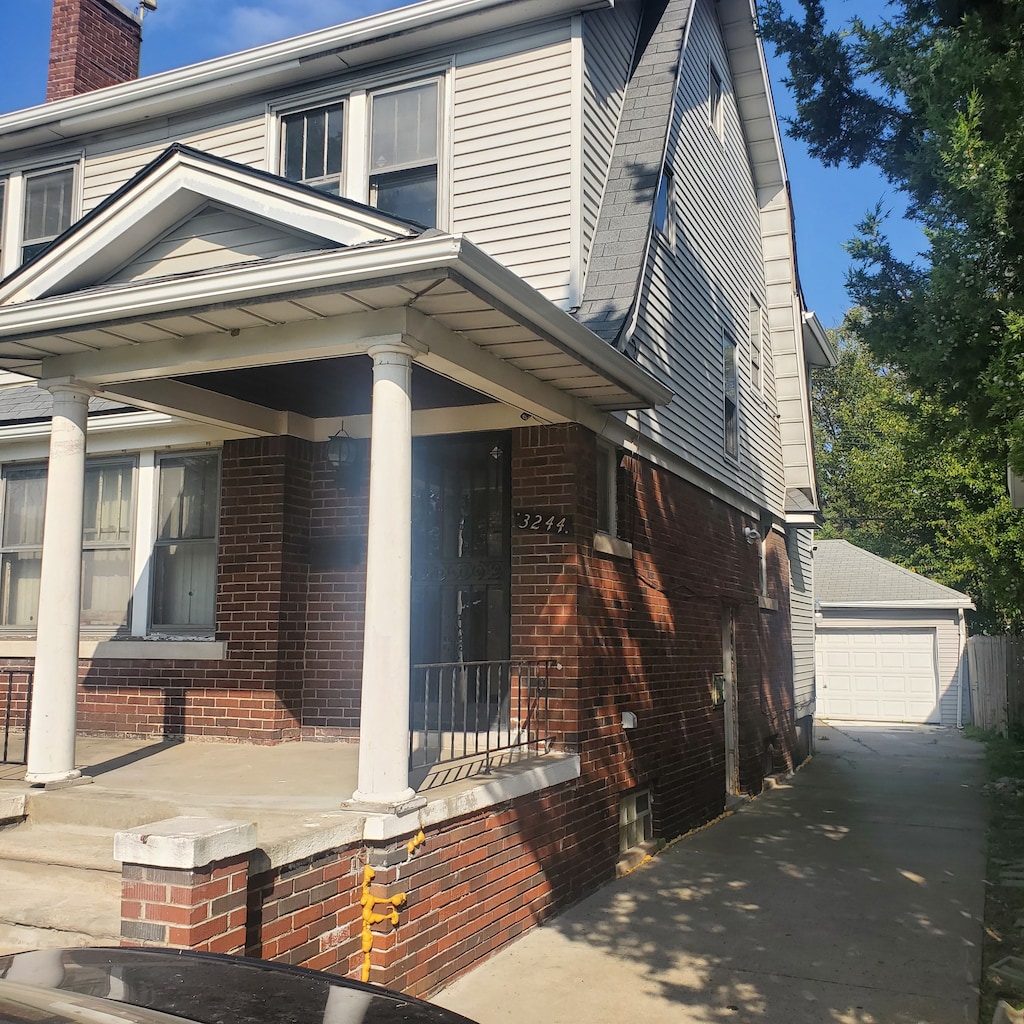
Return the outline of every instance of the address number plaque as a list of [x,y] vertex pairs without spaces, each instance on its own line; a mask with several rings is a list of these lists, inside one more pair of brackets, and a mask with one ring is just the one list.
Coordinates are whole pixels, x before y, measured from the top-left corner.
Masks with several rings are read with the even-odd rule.
[[516,529],[533,532],[563,535],[570,535],[572,531],[572,524],[570,516],[534,510],[520,510],[514,512],[514,525]]

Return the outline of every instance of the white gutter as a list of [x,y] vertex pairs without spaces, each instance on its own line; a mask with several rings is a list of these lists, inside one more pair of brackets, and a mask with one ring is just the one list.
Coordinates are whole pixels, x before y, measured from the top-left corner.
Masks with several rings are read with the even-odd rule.
[[141,321],[184,310],[222,308],[270,298],[285,298],[292,294],[343,290],[381,278],[406,278],[447,272],[481,288],[486,299],[494,298],[557,347],[652,405],[666,404],[673,395],[669,389],[462,236],[438,234],[257,264],[249,263],[169,280],[149,281],[73,293],[0,306],[0,342],[27,344],[34,336],[45,336],[105,322]]
[[963,695],[966,652],[966,627],[964,611],[962,607],[959,612],[959,649],[957,683],[958,702],[957,707],[957,730],[963,730]]
[[[326,70],[302,67],[319,59],[332,59],[341,71],[360,64],[361,60],[345,60],[349,51],[375,43],[396,43],[395,55],[430,45],[439,45],[467,34],[465,26],[445,24],[472,16],[484,21],[470,32],[481,32],[584,10],[611,8],[611,0],[425,0],[419,3],[210,60],[9,114],[0,118],[0,149],[10,149],[119,125],[229,99],[243,91],[249,93],[317,76]],[[418,37],[404,43],[397,41],[414,32]]]
[[871,609],[894,608],[919,609],[961,609],[968,608],[975,611],[975,604],[969,600],[944,599],[940,600],[890,601],[881,600],[856,602],[852,601],[833,602],[825,601],[818,602],[821,608],[838,609]]

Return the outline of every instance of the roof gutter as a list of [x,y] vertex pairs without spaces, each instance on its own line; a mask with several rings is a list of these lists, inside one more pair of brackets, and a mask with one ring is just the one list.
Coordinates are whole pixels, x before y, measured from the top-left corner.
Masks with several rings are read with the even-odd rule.
[[[454,24],[472,17],[484,22],[471,32],[499,30],[523,22],[613,6],[613,0],[425,0],[419,3],[210,60],[16,112],[0,117],[0,151],[51,142],[151,117],[165,116],[205,104],[221,103],[238,95],[317,77],[330,68],[306,67],[322,59],[332,60],[344,70],[364,63],[355,51],[373,44],[396,43],[395,54],[429,45],[441,45],[467,34],[466,26]],[[413,45],[397,43],[411,33],[419,33]]]
[[848,601],[834,602],[819,600],[815,604],[822,609],[870,609],[893,608],[916,609],[968,609],[975,610],[975,604],[968,598],[967,600],[959,599],[953,599],[905,601],[888,601],[884,600],[870,601]]

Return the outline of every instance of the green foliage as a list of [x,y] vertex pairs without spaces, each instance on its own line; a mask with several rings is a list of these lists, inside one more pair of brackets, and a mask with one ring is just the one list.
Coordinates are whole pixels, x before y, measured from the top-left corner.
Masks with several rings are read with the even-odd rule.
[[812,389],[816,455],[825,519],[823,537],[841,538],[972,596],[979,611],[970,614],[972,632],[1021,631],[1024,627],[1024,513],[1010,507],[1005,484],[1006,452],[997,432],[972,426],[957,408],[943,405],[912,386],[904,372],[876,361],[858,337],[856,315],[837,334],[839,361],[834,369],[816,371]]
[[853,260],[847,287],[860,312],[858,332],[879,360],[902,367],[912,385],[1004,436],[1012,464],[1024,476],[1024,187],[1024,13],[1020,0],[891,0],[889,17],[872,26],[856,18],[839,31],[827,26],[822,0],[802,0],[802,21],[784,14],[779,0],[770,0],[763,11],[762,34],[787,56],[798,113],[788,130],[827,165],[873,163],[908,200],[910,217],[923,228],[928,248],[914,261],[899,260],[891,251],[880,208],[867,214],[848,250]]

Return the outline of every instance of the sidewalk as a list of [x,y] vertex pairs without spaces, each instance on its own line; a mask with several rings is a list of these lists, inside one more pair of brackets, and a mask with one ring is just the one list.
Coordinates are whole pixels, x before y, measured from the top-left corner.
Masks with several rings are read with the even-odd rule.
[[664,851],[654,862],[613,884],[522,939],[435,996],[434,1001],[486,1024],[616,1024],[624,1018],[674,1022],[767,1022],[773,1024],[973,1024],[976,1019],[985,860],[983,748],[951,731],[927,727],[817,727],[817,756],[786,785]]

